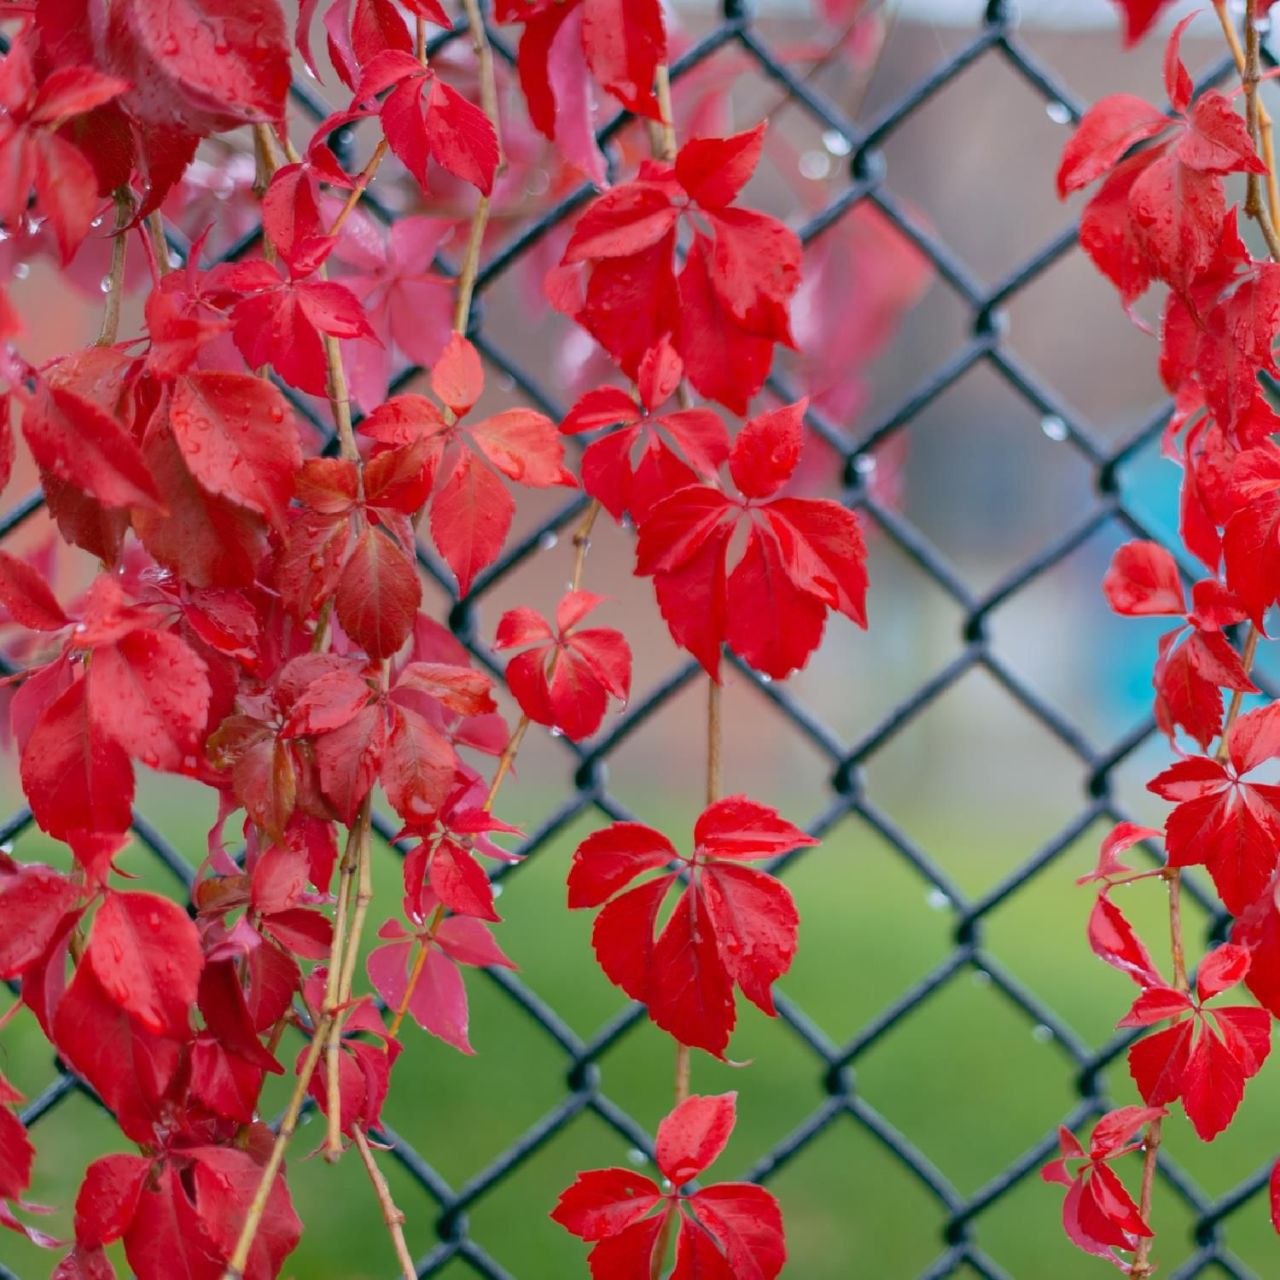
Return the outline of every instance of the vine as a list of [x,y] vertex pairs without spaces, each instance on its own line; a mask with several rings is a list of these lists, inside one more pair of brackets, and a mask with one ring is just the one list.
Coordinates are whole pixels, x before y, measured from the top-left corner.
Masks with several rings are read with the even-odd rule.
[[[1280,755],[1277,704],[1243,710],[1267,612],[1280,594],[1280,550],[1275,525],[1280,454],[1272,438],[1280,424],[1261,379],[1278,371],[1271,348],[1280,319],[1280,248],[1271,122],[1258,96],[1264,4],[1246,0],[1240,33],[1224,2],[1213,4],[1240,77],[1244,115],[1216,88],[1196,94],[1179,52],[1188,17],[1172,31],[1165,59],[1165,82],[1173,117],[1130,94],[1114,94],[1089,109],[1064,151],[1057,182],[1062,196],[1102,180],[1081,214],[1081,244],[1128,308],[1156,282],[1168,288],[1159,330],[1161,375],[1175,405],[1164,445],[1181,467],[1180,532],[1185,550],[1206,574],[1186,593],[1179,561],[1155,541],[1134,541],[1119,548],[1103,583],[1110,606],[1124,616],[1176,616],[1180,625],[1161,638],[1154,676],[1156,722],[1181,758],[1149,782],[1148,790],[1173,805],[1162,832],[1121,821],[1104,841],[1096,870],[1081,881],[1098,887],[1087,935],[1094,952],[1137,984],[1139,993],[1120,1025],[1140,1033],[1128,1051],[1128,1068],[1144,1105],[1110,1111],[1097,1122],[1087,1151],[1071,1131],[1060,1131],[1060,1156],[1043,1170],[1045,1179],[1066,1185],[1063,1223],[1074,1244],[1114,1262],[1136,1280],[1155,1273],[1153,1213],[1168,1107],[1180,1102],[1199,1139],[1210,1142],[1231,1123],[1250,1079],[1260,1071],[1271,1049],[1271,1016],[1280,1014],[1280,918],[1274,897],[1280,853],[1280,789],[1247,780],[1251,770]],[[1235,917],[1230,941],[1211,949],[1190,972],[1182,918],[1184,871],[1203,865],[1225,910]],[[1116,886],[1152,880],[1167,887],[1172,980],[1167,980],[1112,895]],[[1163,839],[1165,863],[1153,872],[1135,872],[1120,860],[1127,848]],[[1112,1166],[1118,1159],[1141,1150],[1139,1198],[1133,1199]],[[1161,6],[1123,4],[1131,42],[1146,32]],[[1269,256],[1255,260],[1240,232],[1239,213],[1255,224]],[[1261,1004],[1207,1004],[1242,982]],[[1229,204],[1225,179],[1244,175],[1243,205]],[[1272,1176],[1272,1216],[1280,1227],[1280,1177]]]
[[[768,1191],[740,1183],[686,1190],[721,1152],[736,1119],[736,1098],[690,1095],[691,1049],[725,1058],[740,994],[767,1013],[796,948],[796,906],[779,880],[747,864],[815,843],[771,808],[720,789],[722,651],[776,680],[805,665],[832,610],[865,625],[865,550],[856,518],[838,502],[787,494],[805,444],[807,402],[758,408],[801,276],[801,245],[791,229],[740,200],[762,157],[766,126],[678,143],[666,24],[659,0],[496,0],[492,20],[521,28],[517,72],[529,117],[566,173],[598,184],[544,286],[555,307],[593,337],[620,377],[579,397],[562,423],[520,404],[479,418],[486,373],[469,335],[484,255],[507,208],[500,77],[479,0],[450,13],[436,0],[337,0],[323,13],[328,66],[317,63],[306,5],[292,42],[312,73],[336,77],[341,107],[306,133],[288,111],[290,39],[276,0],[209,10],[198,0],[120,0],[99,23],[72,4],[6,10],[11,37],[0,67],[0,221],[69,267],[115,221],[99,341],[38,365],[24,358],[19,314],[0,295],[5,480],[13,462],[12,405],[62,543],[81,552],[90,586],[65,604],[29,560],[0,551],[0,598],[28,664],[11,699],[20,781],[36,825],[67,848],[71,871],[0,855],[0,978],[20,984],[18,1006],[116,1121],[123,1147],[85,1169],[70,1243],[43,1234],[24,1216],[36,1153],[0,1077],[0,1223],[59,1253],[58,1280],[106,1280],[117,1240],[138,1280],[191,1276],[262,1280],[278,1275],[301,1236],[285,1165],[306,1106],[320,1109],[328,1162],[354,1147],[404,1277],[416,1274],[399,1211],[374,1152],[406,1021],[469,1053],[465,967],[511,965],[490,929],[499,922],[487,862],[513,860],[497,801],[533,725],[584,741],[631,692],[631,646],[619,630],[586,623],[605,600],[583,588],[589,540],[602,515],[636,526],[636,563],[671,634],[707,672],[707,796],[688,854],[640,823],[614,823],[581,843],[567,878],[570,907],[599,909],[592,937],[600,967],[676,1041],[675,1107],[657,1126],[656,1161],[666,1186],[622,1170],[586,1172],[560,1199],[553,1217],[590,1243],[593,1274],[662,1273],[673,1239],[678,1273],[776,1276],[786,1258],[781,1211]],[[494,680],[425,612],[417,562],[429,542],[465,598],[504,552],[516,508],[512,488],[586,490],[568,589],[546,616],[525,605],[505,612],[491,637],[521,717],[510,730],[498,714]],[[125,885],[114,860],[129,841],[138,766],[203,784],[219,810],[189,904]],[[417,288],[442,283],[428,268],[442,235],[429,215],[448,214],[461,257],[439,340],[421,308],[405,326],[350,267],[377,237],[371,193],[389,181],[413,206],[386,241]],[[231,212],[195,228],[184,261],[171,252],[161,211],[180,196],[201,143],[250,160],[261,238],[216,261],[210,245],[238,238]],[[591,104],[596,89],[655,130],[653,156],[608,187]],[[402,823],[404,901],[391,915],[373,892],[373,816],[384,804]],[[456,21],[466,26],[479,103],[453,84],[455,65],[432,51]],[[149,269],[140,321],[126,328],[127,252],[134,237]],[[356,124],[373,135],[363,165],[344,167],[330,140]],[[261,1108],[264,1085],[272,1075],[293,1078],[274,1133]],[[391,394],[389,348],[427,371]]]

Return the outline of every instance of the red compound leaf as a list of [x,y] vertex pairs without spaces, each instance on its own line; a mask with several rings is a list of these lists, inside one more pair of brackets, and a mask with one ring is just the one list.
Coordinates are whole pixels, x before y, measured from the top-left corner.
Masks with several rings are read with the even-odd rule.
[[789,968],[795,949],[797,917],[790,894],[780,882],[765,873],[737,865],[739,860],[756,860],[817,843],[771,809],[737,796],[709,806],[697,823],[695,854],[683,859],[691,876],[666,924],[655,939],[656,915],[676,878],[668,872],[627,889],[635,878],[682,858],[662,834],[636,823],[618,823],[587,838],[576,850],[568,881],[570,908],[603,906],[593,930],[593,943],[605,974],[629,995],[645,1003],[655,1023],[683,1042],[722,1056],[736,1018],[733,987],[772,1016],[772,986]]
[[631,1170],[609,1169],[580,1173],[572,1186],[562,1193],[550,1217],[573,1234],[594,1245],[588,1259],[593,1280],[648,1276],[661,1260],[654,1256],[663,1222],[674,1216],[678,1224],[676,1275],[774,1280],[786,1262],[786,1249],[781,1216],[774,1196],[758,1186],[736,1183],[715,1184],[685,1196],[681,1186],[704,1172],[723,1150],[736,1122],[736,1093],[717,1096],[692,1096],[681,1103],[659,1124],[656,1149],[658,1169],[673,1187],[666,1194],[653,1181]]
[[494,645],[498,651],[524,645],[533,645],[509,661],[505,679],[522,710],[534,722],[554,727],[575,741],[591,736],[601,725],[610,696],[625,704],[630,692],[631,650],[621,632],[607,628],[578,629],[578,623],[604,600],[589,592],[577,591],[565,595],[558,606],[555,631],[536,611],[525,608],[510,611],[500,620]]

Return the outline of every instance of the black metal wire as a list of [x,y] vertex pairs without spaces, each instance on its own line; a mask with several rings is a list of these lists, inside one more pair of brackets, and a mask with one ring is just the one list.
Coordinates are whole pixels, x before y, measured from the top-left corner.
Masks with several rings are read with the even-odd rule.
[[[992,650],[987,620],[1103,526],[1116,522],[1131,536],[1153,536],[1119,494],[1116,468],[1159,437],[1169,414],[1165,408],[1119,447],[1112,447],[1056,397],[1005,343],[1000,309],[1075,245],[1075,227],[1066,227],[994,286],[982,285],[943,240],[903,208],[887,186],[881,147],[902,124],[968,67],[995,58],[1010,66],[1034,92],[1078,120],[1084,106],[1034,58],[1017,35],[1011,5],[975,0],[975,31],[966,42],[862,126],[788,68],[759,33],[746,0],[724,0],[720,20],[672,66],[677,80],[723,49],[734,46],[821,128],[837,134],[848,146],[848,186],[799,230],[808,244],[864,202],[876,207],[925,257],[971,315],[971,338],[952,358],[925,375],[916,389],[853,437],[814,410],[808,425],[845,458],[846,499],[962,610],[962,651],[856,742],[847,742],[779,687],[734,664],[827,761],[831,801],[810,829],[818,835],[852,815],[879,836],[951,912],[954,947],[946,958],[842,1044],[834,1042],[792,1000],[778,998],[779,1017],[811,1054],[825,1100],[752,1164],[746,1176],[766,1184],[832,1127],[852,1123],[893,1156],[942,1210],[937,1255],[919,1280],[974,1274],[996,1280],[1009,1276],[978,1242],[983,1214],[1034,1173],[1055,1147],[1055,1133],[1040,1134],[1013,1163],[968,1196],[858,1092],[854,1071],[862,1055],[966,973],[984,974],[993,990],[1055,1046],[1073,1071],[1078,1100],[1062,1122],[1079,1128],[1110,1106],[1101,1074],[1132,1042],[1131,1032],[1093,1050],[983,947],[986,915],[1052,866],[1093,822],[1125,817],[1110,797],[1110,774],[1156,731],[1151,717],[1114,743],[1099,743],[1035,692]],[[1093,475],[1097,501],[1066,532],[984,594],[975,596],[941,550],[902,514],[873,495],[859,460],[905,428],[971,369],[984,364],[1040,416],[1053,415]],[[1058,834],[985,895],[973,900],[865,794],[862,770],[895,736],[976,667],[984,669],[1086,769],[1086,802]],[[512,1016],[528,1018],[564,1056],[565,1096],[557,1105],[460,1186],[452,1185],[419,1151],[388,1127],[376,1136],[436,1207],[436,1244],[416,1263],[419,1277],[434,1276],[458,1259],[476,1275],[501,1280],[512,1277],[469,1232],[467,1212],[585,1111],[593,1113],[632,1147],[652,1155],[651,1134],[604,1093],[600,1059],[643,1021],[643,1008],[631,1004],[585,1040],[514,974],[497,968],[486,975],[511,1003]],[[584,812],[621,820],[632,816],[608,789],[604,765],[617,747],[680,692],[698,670],[691,660],[675,671],[591,743],[560,742],[575,764],[575,789],[520,849],[532,857]],[[1225,1223],[1264,1193],[1266,1168],[1218,1198],[1206,1194],[1161,1150],[1158,1170],[1189,1211],[1195,1251],[1175,1273],[1176,1280],[1214,1274],[1243,1278],[1255,1275],[1226,1247]],[[593,193],[585,183],[498,249],[480,268],[469,332],[486,359],[549,413],[562,408],[554,395],[485,332],[486,293],[544,237],[576,215]],[[552,534],[572,524],[585,502],[575,495],[484,573],[466,600],[453,599],[449,626],[490,671],[502,669],[474,634],[474,606]],[[133,834],[182,885],[190,884],[192,867],[166,836],[138,813]],[[56,1063],[57,1074],[22,1115],[30,1126],[87,1086]],[[21,526],[43,503],[36,493],[0,517],[0,539]],[[326,102],[301,81],[292,88],[295,105],[317,122],[329,114]],[[432,553],[420,547],[421,568],[445,591],[452,593],[452,577]],[[25,808],[0,825],[0,843],[18,839],[33,821]],[[619,112],[598,133],[604,150],[630,117]],[[225,256],[232,259],[254,249],[261,227],[243,235]],[[395,215],[370,193],[364,206],[384,223]],[[784,875],[804,851],[777,859],[771,869]],[[1202,82],[1215,83],[1233,70],[1226,58]],[[323,431],[304,398],[289,393],[296,407]],[[466,34],[462,26],[433,42],[433,51]],[[510,63],[512,50],[492,31],[497,56]],[[1190,881],[1187,889],[1206,910],[1213,903]],[[173,246],[184,255],[190,246],[175,230]],[[775,375],[769,385],[786,396],[786,379]],[[380,837],[392,848],[392,829],[379,825]],[[407,370],[393,384],[401,387],[417,370]]]

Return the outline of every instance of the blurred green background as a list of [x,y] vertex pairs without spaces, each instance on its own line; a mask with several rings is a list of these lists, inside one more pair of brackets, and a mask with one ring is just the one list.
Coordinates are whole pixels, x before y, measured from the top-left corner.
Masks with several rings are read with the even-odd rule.
[[[1045,1028],[1037,1028],[982,972],[966,966],[855,1063],[857,1096],[920,1150],[963,1196],[970,1196],[1052,1130],[1076,1101],[1073,1064]],[[955,919],[950,906],[860,818],[850,817],[786,872],[802,913],[801,952],[781,988],[837,1043],[848,1039],[949,955]],[[566,1095],[566,1059],[560,1047],[483,974],[470,974],[474,1058],[465,1058],[408,1024],[385,1118],[455,1188],[466,1182],[557,1106]],[[909,1280],[943,1252],[944,1210],[919,1181],[858,1122],[844,1115],[782,1167],[769,1183],[783,1204],[790,1245],[789,1275],[820,1280],[865,1276]],[[980,946],[1090,1045],[1102,1044],[1133,994],[1129,983],[1090,957],[1082,935],[1090,895],[1072,880],[1092,863],[1103,825],[1097,824],[985,921]],[[510,876],[499,902],[502,944],[520,966],[519,978],[585,1039],[611,1018],[623,1003],[592,962],[589,913],[566,913],[563,884],[571,849],[601,818],[585,814]],[[504,1268],[522,1280],[582,1276],[584,1247],[546,1219],[557,1195],[579,1169],[640,1162],[640,1155],[589,1112],[576,1118],[476,1203],[469,1216],[471,1236]],[[747,1007],[730,1049],[737,1068],[694,1054],[694,1091],[739,1090],[741,1120],[714,1178],[734,1179],[824,1102],[824,1067],[790,1028]],[[307,1232],[283,1274],[305,1280],[391,1276],[396,1268],[355,1153],[335,1168],[310,1155],[322,1138],[314,1121],[300,1129],[290,1162],[290,1182]],[[973,1231],[982,1249],[1010,1275],[1026,1280],[1105,1274],[1105,1265],[1075,1252],[1061,1235],[1058,1192],[1031,1174],[977,1218]],[[1177,1161],[1214,1195],[1274,1155],[1280,1128],[1280,1092],[1266,1071],[1250,1089],[1237,1123],[1210,1148],[1199,1143],[1179,1114],[1166,1130]],[[79,1173],[94,1154],[121,1148],[92,1102],[74,1095],[37,1124],[34,1134],[40,1154],[32,1199],[57,1208],[41,1226],[66,1234]],[[601,1091],[650,1129],[666,1111],[671,1091],[672,1047],[644,1022],[602,1056]],[[918,844],[946,852],[939,862],[965,895],[979,897],[1040,843],[1040,833],[1004,825],[980,846],[960,847],[947,829],[917,832]],[[49,1052],[23,1013],[4,1034],[2,1069],[31,1097],[50,1077]],[[1231,1246],[1259,1275],[1274,1275],[1277,1250],[1260,1196],[1230,1219]],[[415,1256],[431,1248],[436,1207],[387,1154],[382,1157]],[[1167,1187],[1157,1196],[1158,1257],[1165,1275],[1193,1252],[1187,1216]],[[1158,883],[1149,883],[1123,900],[1159,954],[1165,925]],[[49,1274],[53,1259],[5,1232],[0,1260],[24,1278]],[[170,788],[146,801],[158,824],[181,830],[182,801]],[[147,852],[136,847],[124,859],[145,884],[168,890]],[[377,861],[379,901],[398,898],[396,861],[387,853]],[[1123,1063],[1105,1076],[1119,1103],[1134,1100]],[[657,810],[642,815],[679,836],[689,815]],[[39,837],[23,837],[20,856],[57,858]],[[441,1274],[452,1279],[475,1273],[457,1260]],[[1201,937],[1203,921],[1190,910],[1189,938]],[[192,831],[184,853],[200,847],[202,832]],[[1123,1171],[1136,1189],[1136,1163]]]

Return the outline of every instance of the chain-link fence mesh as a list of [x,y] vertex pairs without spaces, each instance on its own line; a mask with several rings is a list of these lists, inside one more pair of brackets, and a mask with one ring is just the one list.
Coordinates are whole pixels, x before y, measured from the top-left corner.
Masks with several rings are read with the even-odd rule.
[[[962,76],[995,77],[997,64],[1022,81],[1033,102],[1061,125],[1078,118],[1084,106],[1036,54],[1017,26],[1012,6],[991,0],[962,38],[955,37],[918,79],[885,85],[886,98],[857,121],[766,38],[748,3],[725,3],[719,19],[682,53],[671,69],[676,86],[715,59],[730,56],[750,64],[752,74],[771,84],[823,139],[848,176],[833,186],[834,196],[799,229],[802,240],[810,246],[862,206],[872,206],[928,261],[951,305],[962,309],[966,339],[934,366],[913,368],[914,385],[892,405],[876,405],[853,425],[813,411],[809,426],[838,455],[843,471],[843,499],[861,514],[885,555],[942,597],[960,627],[944,663],[926,675],[907,673],[918,685],[854,734],[831,727],[830,702],[766,682],[740,666],[731,673],[736,685],[751,690],[756,709],[750,729],[729,729],[732,735],[785,732],[810,772],[809,792],[825,796],[808,826],[818,836],[832,836],[854,824],[907,879],[925,890],[937,929],[946,935],[945,947],[929,944],[937,962],[894,991],[881,984],[874,964],[842,965],[832,957],[826,1010],[843,1001],[858,1012],[852,1030],[824,1029],[821,1018],[790,995],[786,981],[777,1005],[786,1045],[778,1048],[786,1081],[803,1079],[814,1100],[796,1103],[802,1090],[783,1085],[776,1101],[777,1121],[763,1149],[730,1148],[749,1178],[780,1186],[800,1275],[1020,1277],[1031,1280],[1085,1273],[1059,1239],[1055,1194],[1037,1188],[1036,1171],[1055,1148],[1057,1120],[1078,1129],[1109,1106],[1126,1078],[1122,1058],[1132,1035],[1082,1035],[1040,995],[1042,973],[1025,981],[990,941],[988,923],[1020,895],[1041,895],[1047,881],[1059,895],[1071,881],[1063,868],[1069,852],[1094,841],[1102,824],[1127,816],[1112,781],[1155,736],[1153,719],[1135,714],[1121,732],[1086,732],[1077,722],[1072,700],[1048,697],[992,639],[993,619],[1098,537],[1156,536],[1141,502],[1131,502],[1124,474],[1153,451],[1168,414],[1160,408],[1142,424],[1121,432],[1096,429],[1050,385],[1010,339],[1010,309],[1076,249],[1074,228],[1062,230],[990,284],[979,279],[956,248],[894,191],[893,170],[884,159],[895,138]],[[485,1079],[480,1107],[526,1090],[537,1099],[538,1116],[503,1136],[500,1148],[488,1149],[486,1137],[452,1134],[447,1152],[433,1139],[451,1105],[452,1088],[465,1089],[464,1074],[480,1062],[444,1063],[445,1049],[418,1065],[398,1066],[383,1139],[389,1148],[396,1195],[409,1220],[420,1276],[550,1277],[565,1274],[567,1267],[546,1255],[512,1250],[509,1204],[496,1216],[485,1209],[511,1183],[518,1185],[525,1212],[541,1219],[566,1180],[563,1167],[612,1164],[620,1144],[639,1163],[651,1152],[651,1131],[662,1108],[657,1103],[642,1116],[615,1096],[658,1096],[668,1087],[664,1079],[637,1084],[614,1049],[634,1043],[645,1021],[641,1007],[626,1004],[585,1033],[522,973],[493,970],[484,975],[493,985],[492,999],[477,990],[485,1018],[497,1028],[486,1051],[496,1063]],[[893,441],[903,437],[957,386],[976,372],[994,375],[1058,449],[1070,451],[1087,474],[1076,509],[1032,553],[1001,569],[982,590],[975,590],[944,547],[893,495],[876,486],[874,462]],[[985,673],[991,687],[1056,740],[1054,769],[1078,770],[1085,797],[1049,840],[1038,840],[976,890],[963,887],[944,849],[953,832],[938,832],[944,852],[936,857],[879,800],[876,767],[920,720],[974,673]],[[979,982],[983,1000],[1001,1002],[1022,1029],[1031,1031],[1036,1059],[1074,1100],[1065,1110],[1057,1100],[1030,1108],[1038,1119],[1027,1123],[1027,1106],[1002,1103],[1001,1073],[1023,1070],[1002,1049],[1003,1040],[980,1020],[968,1021],[964,1035],[992,1044],[982,1087],[952,1064],[957,1046],[943,1034],[927,1033],[912,1052],[925,1058],[924,1071],[940,1081],[941,1121],[915,1123],[914,1107],[925,1104],[908,1092],[892,1107],[879,1105],[862,1087],[861,1070],[882,1045],[916,1022],[924,1023],[936,1002],[968,976]],[[497,874],[516,885],[574,833],[616,818],[653,819],[620,798],[607,766],[671,705],[692,699],[701,680],[693,663],[685,660],[645,687],[635,701],[590,743],[546,742],[545,748],[567,762],[572,785],[557,795],[546,782],[541,799],[546,803],[521,850],[527,859]],[[1179,1215],[1158,1250],[1171,1276],[1222,1275],[1240,1277],[1269,1273],[1264,1243],[1246,1263],[1228,1241],[1239,1220],[1261,1218],[1266,1166],[1236,1148],[1202,1183],[1180,1164],[1181,1149],[1161,1151],[1159,1197]],[[471,335],[493,374],[509,380],[516,396],[553,414],[566,408],[556,390],[499,336],[488,307],[502,280],[555,236],[592,197],[586,185],[563,194],[537,217],[515,224],[511,233],[490,246],[480,272]],[[500,671],[478,625],[479,609],[576,522],[587,500],[575,495],[522,529],[513,545],[461,602],[453,595],[451,577],[428,549],[421,549],[422,570],[446,599],[449,626],[484,666]],[[787,1197],[788,1172],[802,1168],[833,1134],[852,1130],[864,1138],[839,1163],[865,1160],[875,1179],[883,1178],[889,1200],[907,1207],[896,1230],[911,1235],[913,1252],[888,1255],[849,1187],[838,1181]],[[929,1128],[946,1127],[949,1115],[970,1134],[1000,1133],[992,1149],[1018,1153],[996,1172],[985,1171],[956,1180],[935,1150]],[[55,1075],[22,1113],[39,1147],[58,1157],[57,1115],[78,1099],[86,1106],[87,1089],[58,1066]],[[163,822],[138,812],[134,831],[138,845],[179,879],[189,882],[197,857],[185,831],[170,832],[176,817],[170,805]],[[334,1193],[323,1191],[323,1179],[338,1176],[325,1168],[313,1174],[300,1157],[308,1139],[304,1128],[292,1164],[300,1211],[309,1231],[322,1233]],[[398,1132],[397,1091],[430,1093],[425,1125],[412,1120],[413,1134]],[[540,1161],[543,1153],[590,1115],[599,1121],[551,1173]],[[828,847],[781,859],[774,869],[792,882],[838,854]],[[298,115],[323,120],[329,109],[312,83],[300,79],[293,91]],[[507,1022],[538,1039],[530,1057],[504,1057],[502,1026]],[[13,508],[0,524],[0,537],[14,534],[41,511],[38,494]],[[0,831],[22,853],[32,820],[25,810],[14,814]],[[329,1269],[313,1258],[285,1267],[288,1274],[356,1274],[355,1266],[336,1263]],[[527,1082],[548,1061],[558,1097],[544,1110],[541,1091]],[[1016,207],[992,185],[989,216],[994,220],[1017,217]],[[529,934],[551,948],[562,927],[558,919],[546,919]],[[489,33],[498,57],[510,65],[513,55],[509,32],[496,28]],[[375,217],[389,223],[395,215],[373,187],[365,204]],[[986,758],[984,727],[980,721],[970,727],[968,743],[981,764]],[[1027,182],[1047,186],[1056,156],[1046,153]],[[255,248],[260,233],[255,226],[225,253],[231,259]],[[1073,927],[1069,964],[1089,965],[1082,935]],[[743,1074],[744,1108],[771,1106],[765,1095],[751,1095],[748,1072]],[[373,1235],[375,1222],[372,1202],[359,1203],[363,1234]],[[599,139],[607,145],[628,122],[622,115],[604,126]],[[1011,1203],[1019,1222],[1011,1226],[1007,1213],[990,1244],[988,1226]],[[779,373],[770,385],[779,397],[794,398],[797,390]],[[695,1088],[710,1088],[710,1067],[695,1062]],[[811,1200],[826,1196],[826,1216],[814,1227]],[[1223,78],[1231,70],[1225,58],[1205,74],[1205,82]],[[894,662],[896,641],[883,642],[875,661]],[[993,800],[989,828],[976,838],[988,837],[999,825],[999,801]],[[1237,1185],[1229,1182],[1228,1163],[1232,1174],[1256,1164],[1256,1172]],[[440,40],[432,51],[466,37],[465,24]],[[512,920],[522,905],[514,892],[503,905]],[[967,518],[979,522],[993,515],[975,503]],[[378,834],[390,846],[395,828],[381,821]],[[339,154],[354,141],[339,135],[332,140]],[[395,385],[408,386],[417,371],[405,370]],[[716,1088],[735,1083],[719,1067]],[[665,1048],[642,1059],[665,1063]],[[575,963],[588,968],[591,959],[583,948]],[[898,945],[910,948],[913,934],[905,930]],[[175,249],[186,252],[187,242],[175,232]],[[1256,1227],[1249,1227],[1251,1248],[1261,1239]],[[307,402],[297,403],[324,430]],[[971,1114],[987,1109],[976,1130]],[[806,1235],[812,1228],[824,1237],[815,1242]],[[802,951],[813,944],[802,929]],[[947,156],[936,156],[931,163],[945,167]],[[1193,881],[1192,895],[1208,910]],[[841,632],[840,645],[858,643]],[[1039,606],[1053,608],[1052,592]],[[1004,768],[992,755],[988,769]],[[1078,338],[1088,352],[1090,334]],[[76,1126],[90,1124],[81,1111]],[[874,893],[874,877],[862,881]],[[563,860],[553,873],[563,879]],[[1016,1236],[1022,1243],[1002,1250]],[[802,1259],[825,1258],[823,1266]],[[875,680],[873,662],[864,669]]]

